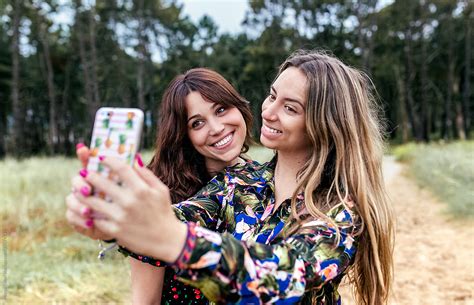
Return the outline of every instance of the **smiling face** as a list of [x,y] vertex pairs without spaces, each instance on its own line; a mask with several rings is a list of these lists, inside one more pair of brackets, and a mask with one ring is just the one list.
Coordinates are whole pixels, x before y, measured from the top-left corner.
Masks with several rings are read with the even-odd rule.
[[243,117],[240,111],[235,107],[224,106],[216,103],[206,101],[199,92],[194,91],[187,95],[185,101],[187,112],[187,118],[188,136],[193,146],[200,154],[204,156],[207,169],[211,174],[221,170],[225,167],[236,163],[241,152],[246,136],[246,125]]
[[267,97],[262,105],[262,124],[260,140],[262,144],[268,148],[282,152],[301,153],[306,154],[310,147],[310,142],[306,130],[305,121],[305,117],[307,98],[307,91],[308,85],[306,76],[297,68],[293,67],[289,67],[281,73],[271,87],[269,96]]

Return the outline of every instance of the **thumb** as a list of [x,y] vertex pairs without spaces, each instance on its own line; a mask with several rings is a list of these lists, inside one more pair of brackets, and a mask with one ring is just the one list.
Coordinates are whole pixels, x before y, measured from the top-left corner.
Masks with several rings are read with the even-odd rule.
[[76,154],[78,158],[81,162],[83,166],[83,168],[86,168],[89,160],[90,152],[89,148],[82,143],[78,143],[76,146]]

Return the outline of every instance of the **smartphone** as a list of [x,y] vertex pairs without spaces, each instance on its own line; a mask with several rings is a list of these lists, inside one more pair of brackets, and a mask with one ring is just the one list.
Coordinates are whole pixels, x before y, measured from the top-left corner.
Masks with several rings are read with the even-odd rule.
[[[115,180],[110,174],[108,169],[102,165],[99,159],[100,156],[108,157],[112,156],[122,159],[128,164],[133,166],[136,154],[139,150],[144,118],[144,114],[142,110],[135,108],[120,108],[102,107],[96,112],[92,134],[90,149],[90,155],[87,167],[87,171],[94,171],[100,173],[105,176]],[[106,198],[99,191],[99,197]]]

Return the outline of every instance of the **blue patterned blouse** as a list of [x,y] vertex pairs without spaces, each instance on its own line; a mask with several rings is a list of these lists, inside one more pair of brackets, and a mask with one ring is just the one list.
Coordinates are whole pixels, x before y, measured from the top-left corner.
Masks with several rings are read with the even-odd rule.
[[[354,259],[358,237],[356,237],[358,218],[351,202],[337,205],[326,214],[332,223],[322,219],[314,219],[307,221],[293,234],[287,237],[285,232],[290,226],[289,221],[291,213],[290,199],[285,200],[275,211],[274,178],[275,159],[262,165],[248,160],[246,164],[231,168],[217,175],[199,192],[192,198],[175,205],[175,212],[181,220],[188,223],[188,235],[183,251],[173,265],[180,280],[197,288],[211,301],[221,304],[315,304],[319,305],[340,304],[341,300],[337,288]],[[149,257],[137,255],[123,248],[121,252],[156,266],[163,264]],[[305,198],[299,194],[296,207],[302,207]]]

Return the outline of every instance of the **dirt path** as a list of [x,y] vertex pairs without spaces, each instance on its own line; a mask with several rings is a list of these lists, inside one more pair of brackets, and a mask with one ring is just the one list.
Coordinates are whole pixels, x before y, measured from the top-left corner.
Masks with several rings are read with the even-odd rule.
[[[397,219],[397,223],[395,251],[395,276],[393,294],[390,305],[413,305],[418,304],[425,305],[454,305],[474,304],[474,222],[461,222],[450,219],[443,212],[444,204],[440,202],[427,190],[421,189],[405,175],[406,168],[391,158],[386,158],[384,164],[385,178]],[[342,292],[344,305],[351,305],[355,303],[350,296],[346,287]]]

